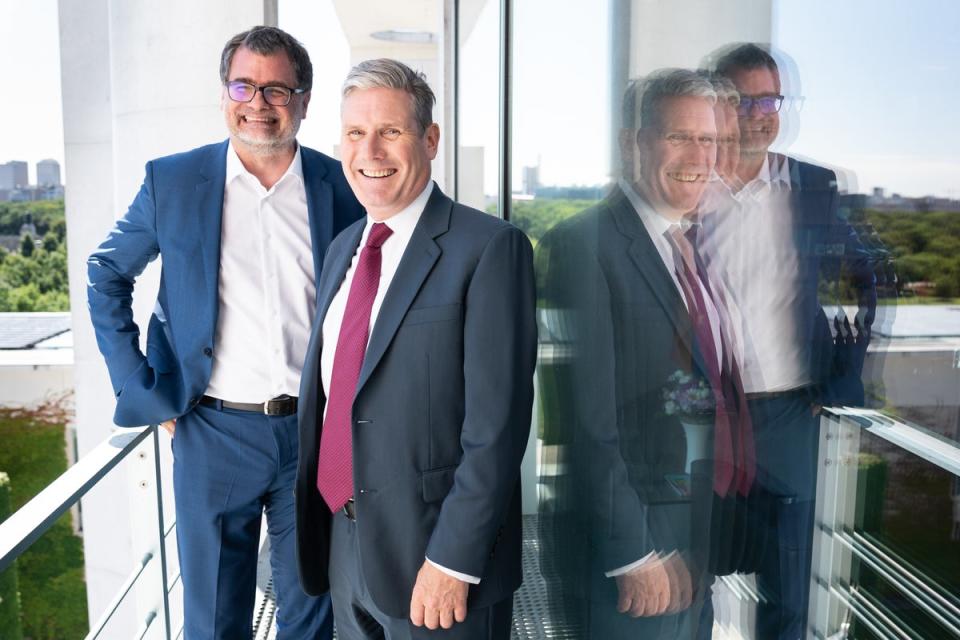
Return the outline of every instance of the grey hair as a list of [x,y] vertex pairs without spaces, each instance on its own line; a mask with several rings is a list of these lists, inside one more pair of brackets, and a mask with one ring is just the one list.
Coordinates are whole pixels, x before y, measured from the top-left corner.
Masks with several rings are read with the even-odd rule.
[[307,91],[312,90],[313,70],[312,65],[307,52],[300,42],[284,31],[276,27],[264,26],[256,26],[247,31],[235,35],[225,45],[221,55],[220,70],[220,79],[225,85],[229,78],[229,72],[233,57],[237,49],[243,47],[260,55],[269,55],[282,51],[288,56],[294,71],[297,81],[297,88]]
[[658,125],[660,120],[660,103],[665,99],[675,97],[702,97],[714,104],[717,100],[717,93],[710,81],[694,71],[683,69],[660,69],[641,79],[631,80],[625,90],[622,107],[622,127],[628,129],[652,128]]
[[426,81],[425,75],[396,60],[384,58],[363,61],[352,68],[348,74],[342,86],[342,98],[346,98],[353,90],[379,88],[397,89],[409,93],[413,106],[415,119],[422,135],[433,122],[432,109],[437,99]]
[[728,103],[733,106],[737,106],[740,101],[740,95],[731,79],[717,72],[703,71],[698,72],[710,81],[717,95],[717,101]]

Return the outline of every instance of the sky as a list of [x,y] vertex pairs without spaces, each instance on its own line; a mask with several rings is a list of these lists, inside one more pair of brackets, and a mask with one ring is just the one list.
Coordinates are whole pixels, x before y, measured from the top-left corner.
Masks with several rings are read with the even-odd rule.
[[[773,40],[796,61],[802,81],[803,110],[793,116],[797,134],[783,149],[844,170],[853,191],[867,192],[877,185],[910,197],[931,194],[960,199],[960,129],[954,124],[960,93],[960,4],[951,0],[885,1],[775,0]],[[539,164],[542,184],[599,184],[609,179],[609,99],[607,49],[609,29],[606,3],[581,0],[515,0],[514,185],[519,186],[522,166]],[[36,161],[46,157],[64,161],[56,0],[0,0],[0,53],[6,81],[5,99],[0,100],[0,163],[11,159],[28,160],[33,181]],[[339,132],[338,87],[349,64],[349,51],[329,1],[279,0],[280,24],[304,42],[317,64],[314,96],[300,136],[304,143],[330,152]],[[497,60],[498,2],[488,0],[461,53],[461,144],[484,147],[484,191],[496,192],[497,124]]]

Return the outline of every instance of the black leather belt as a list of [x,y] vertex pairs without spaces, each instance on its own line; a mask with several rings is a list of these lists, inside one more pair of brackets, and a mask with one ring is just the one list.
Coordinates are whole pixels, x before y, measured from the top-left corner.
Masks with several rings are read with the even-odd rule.
[[812,397],[812,388],[809,386],[802,386],[782,391],[770,392],[763,392],[745,393],[747,401],[758,401],[776,399],[782,399],[804,395],[808,397]]
[[354,498],[350,498],[343,506],[343,512],[348,519],[352,521],[356,521],[356,515],[355,502]]
[[205,395],[200,399],[200,404],[213,407],[218,409],[225,408],[262,414],[269,416],[288,416],[297,413],[297,398],[285,394],[272,399],[264,403],[243,403],[227,401]]

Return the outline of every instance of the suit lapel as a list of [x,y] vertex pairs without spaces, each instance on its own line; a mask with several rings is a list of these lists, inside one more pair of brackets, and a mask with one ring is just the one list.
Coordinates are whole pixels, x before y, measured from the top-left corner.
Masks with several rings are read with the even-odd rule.
[[343,231],[343,241],[340,245],[339,252],[331,255],[329,264],[323,270],[318,284],[316,321],[318,325],[322,323],[333,298],[339,289],[358,247],[367,219],[361,219]]
[[387,349],[408,309],[442,252],[434,239],[448,229],[453,203],[435,184],[432,193],[410,239],[389,289],[386,294],[371,334],[356,389],[361,389]]
[[213,322],[210,326],[216,326],[218,306],[218,283],[220,260],[222,214],[223,207],[225,179],[226,173],[226,155],[229,143],[225,142],[212,148],[200,169],[200,179],[195,187],[196,205],[197,240],[200,245],[203,262],[203,281],[207,292],[206,299]]
[[313,151],[301,146],[301,158],[308,212],[308,220],[310,229],[314,266],[314,272],[318,290],[318,300],[321,270],[325,251],[332,239],[333,221],[333,193],[330,185],[324,178],[326,174],[326,169],[323,164],[319,162]]
[[680,294],[669,271],[633,206],[619,188],[611,198],[610,207],[613,212],[619,231],[630,239],[628,254],[642,276],[648,284],[673,326],[676,334],[701,370],[706,371],[700,350],[693,345],[691,321]]

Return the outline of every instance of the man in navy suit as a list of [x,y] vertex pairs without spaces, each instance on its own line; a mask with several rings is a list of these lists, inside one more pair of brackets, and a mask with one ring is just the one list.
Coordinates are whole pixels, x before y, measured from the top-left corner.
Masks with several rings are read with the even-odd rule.
[[[173,437],[178,547],[184,591],[184,632],[186,640],[251,637],[260,523],[265,510],[270,534],[273,583],[278,603],[278,639],[330,638],[332,627],[328,597],[307,597],[298,584],[295,565],[293,485],[297,451],[296,396],[316,302],[316,282],[327,246],[335,234],[363,215],[344,179],[338,162],[298,144],[295,137],[310,100],[312,69],[308,54],[294,38],[274,27],[257,27],[229,39],[221,55],[222,105],[230,139],[147,163],[145,181],[129,209],[88,261],[88,299],[94,328],[116,395],[115,423],[124,427],[161,422]],[[146,354],[142,353],[131,309],[134,280],[157,255],[164,257],[157,303],[149,322]]]
[[383,59],[361,62],[349,73],[343,88],[341,151],[346,178],[369,214],[331,242],[319,287],[318,316],[304,366],[300,411],[300,467],[296,483],[298,547],[301,577],[307,593],[331,593],[340,638],[509,638],[513,595],[521,581],[521,517],[519,469],[530,427],[536,342],[534,283],[531,245],[522,232],[501,220],[451,201],[431,179],[431,162],[438,150],[439,128],[432,120],[433,94],[422,75],[395,61]]
[[[542,493],[543,561],[558,606],[581,638],[604,640],[635,638],[704,638],[713,631],[707,546],[713,495],[730,496],[739,490],[732,478],[714,472],[729,459],[718,459],[719,420],[697,456],[677,414],[666,409],[665,394],[676,389],[678,376],[717,391],[722,381],[733,379],[735,356],[722,297],[702,271],[680,263],[682,242],[695,251],[696,210],[715,166],[717,142],[716,92],[708,80],[690,70],[664,69],[626,87],[619,141],[624,174],[602,202],[552,228],[537,246],[537,267],[544,307],[564,320],[567,359],[556,361],[539,379],[555,381],[544,393],[544,407],[556,407],[556,415],[548,414],[551,444],[559,460]],[[716,392],[699,411],[725,420],[727,440],[740,413],[734,402],[721,404]],[[737,471],[746,469],[745,461],[737,460]]]
[[[876,306],[874,265],[851,226],[838,215],[837,177],[833,171],[770,151],[781,130],[781,107],[790,105],[790,86],[781,84],[781,68],[769,50],[754,43],[731,46],[716,57],[716,71],[736,85],[740,156],[734,173],[712,183],[703,207],[714,212],[705,218],[705,251],[713,266],[723,273],[744,318],[744,384],[755,429],[758,486],[770,499],[761,503],[772,505],[759,515],[760,539],[767,539],[757,569],[758,587],[767,596],[757,609],[757,638],[793,639],[806,635],[819,436],[819,408],[825,404],[858,405],[864,403],[861,370]],[[821,282],[836,286],[842,271],[847,275],[859,308],[856,337],[832,334],[820,295]]]

